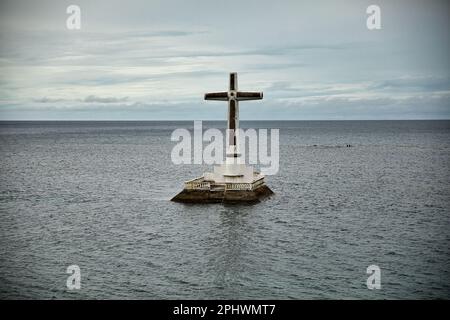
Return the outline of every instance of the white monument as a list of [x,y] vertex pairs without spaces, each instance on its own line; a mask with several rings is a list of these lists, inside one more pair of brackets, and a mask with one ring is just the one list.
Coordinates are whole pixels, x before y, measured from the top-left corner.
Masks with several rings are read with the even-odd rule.
[[215,166],[212,173],[207,172],[201,177],[186,181],[183,191],[173,198],[172,201],[197,203],[210,202],[258,202],[260,198],[265,197],[273,193],[264,183],[264,176],[258,172],[254,171],[253,167],[246,165],[239,152],[238,136],[239,120],[239,101],[252,100],[259,100],[263,98],[263,92],[250,92],[238,91],[237,78],[237,73],[230,73],[229,90],[224,92],[206,93],[205,100],[228,101],[228,114],[226,158],[225,162],[219,166]]

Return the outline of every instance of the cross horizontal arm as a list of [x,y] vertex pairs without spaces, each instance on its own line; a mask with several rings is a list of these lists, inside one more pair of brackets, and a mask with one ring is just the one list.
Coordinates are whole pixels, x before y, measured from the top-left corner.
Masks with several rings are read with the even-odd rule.
[[227,101],[228,99],[228,92],[217,92],[213,93],[206,93],[204,99],[206,100],[210,100]]
[[237,100],[241,101],[246,100],[256,100],[263,99],[263,92],[239,92],[238,90],[237,95]]

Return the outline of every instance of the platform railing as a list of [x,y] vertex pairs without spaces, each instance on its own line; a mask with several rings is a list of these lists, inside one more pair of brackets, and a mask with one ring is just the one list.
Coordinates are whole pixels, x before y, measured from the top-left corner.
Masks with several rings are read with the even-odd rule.
[[226,183],[225,191],[226,190],[252,190],[252,184],[250,183]]
[[203,177],[199,177],[201,178],[197,178],[187,181],[184,183],[185,189],[190,190],[209,190],[210,188],[210,182],[208,181],[204,181]]
[[255,181],[251,183],[225,183],[215,184],[210,181],[205,181],[203,177],[199,177],[201,178],[197,178],[184,182],[185,189],[190,190],[210,190],[213,188],[219,189],[223,188],[225,190],[232,190],[236,191],[241,190],[245,190],[249,191],[254,190],[264,184],[264,176]]

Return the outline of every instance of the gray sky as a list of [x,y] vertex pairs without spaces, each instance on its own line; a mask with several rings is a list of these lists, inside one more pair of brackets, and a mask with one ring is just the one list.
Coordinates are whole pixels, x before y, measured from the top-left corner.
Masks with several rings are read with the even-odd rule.
[[[236,1],[232,0],[178,1],[79,1],[14,1],[0,2],[0,119],[134,120],[193,119],[226,119],[226,103],[202,101],[204,92],[227,90],[228,72],[238,72],[240,90],[264,91],[264,100],[240,103],[240,119],[450,119],[450,1],[379,1],[375,0],[335,1]],[[382,30],[368,30],[366,26],[366,7],[376,3],[381,9]],[[66,9],[71,3],[81,7],[81,30],[67,30],[66,25]]]

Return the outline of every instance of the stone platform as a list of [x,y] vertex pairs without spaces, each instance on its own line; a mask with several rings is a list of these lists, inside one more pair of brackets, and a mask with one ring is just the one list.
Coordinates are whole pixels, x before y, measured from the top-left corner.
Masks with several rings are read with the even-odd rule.
[[205,180],[203,176],[189,181],[185,182],[185,187],[181,192],[171,199],[171,201],[186,203],[257,203],[274,193],[264,182],[264,178],[263,177],[251,183],[225,183],[217,184],[213,181]]

